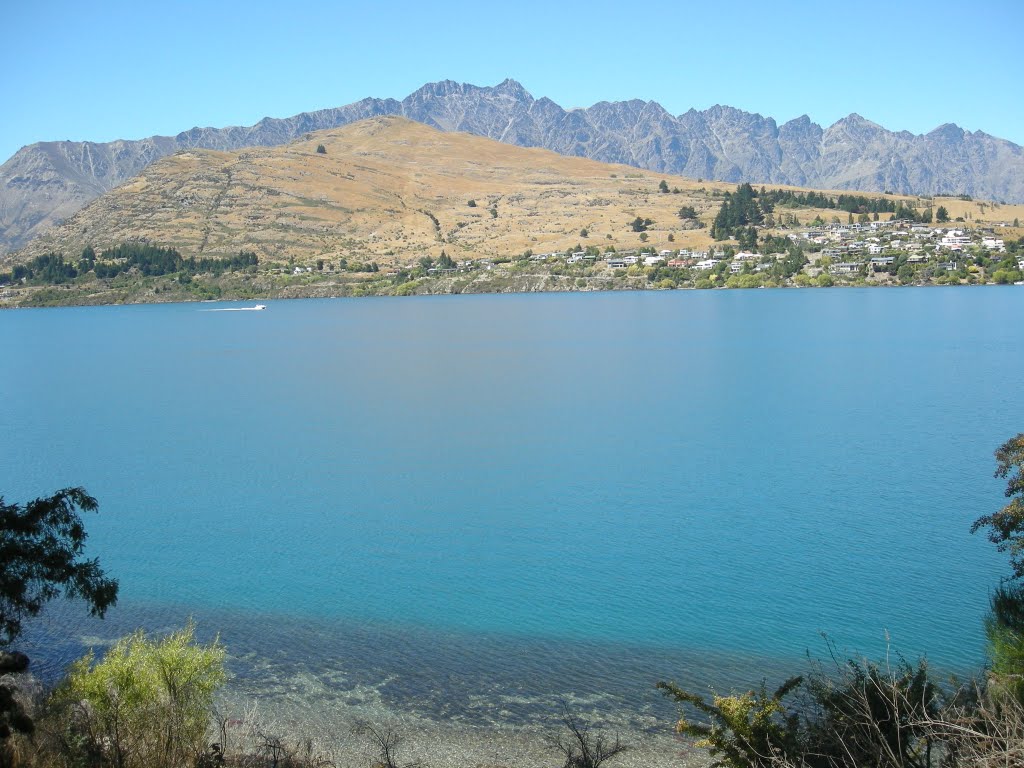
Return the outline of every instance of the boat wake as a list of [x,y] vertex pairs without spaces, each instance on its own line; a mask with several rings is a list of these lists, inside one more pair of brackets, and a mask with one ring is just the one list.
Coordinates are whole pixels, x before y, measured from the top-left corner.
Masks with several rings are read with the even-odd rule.
[[266,309],[266,305],[259,304],[251,307],[240,307],[218,308],[212,308],[200,310],[200,311],[213,312],[223,312],[246,311],[260,311]]

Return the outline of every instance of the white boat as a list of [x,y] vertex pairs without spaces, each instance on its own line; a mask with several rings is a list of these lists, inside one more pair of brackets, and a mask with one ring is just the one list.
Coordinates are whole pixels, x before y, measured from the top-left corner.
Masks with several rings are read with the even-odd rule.
[[266,305],[260,304],[258,304],[251,308],[253,311],[263,310],[266,308]]

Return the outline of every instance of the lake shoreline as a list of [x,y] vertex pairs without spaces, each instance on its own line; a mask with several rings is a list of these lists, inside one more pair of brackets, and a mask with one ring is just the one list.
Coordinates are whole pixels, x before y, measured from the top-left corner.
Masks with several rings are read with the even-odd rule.
[[[0,290],[0,309],[87,306],[114,306],[148,304],[254,301],[296,299],[386,297],[544,293],[596,293],[650,291],[716,291],[753,289],[718,286],[706,288],[682,285],[667,289],[640,277],[588,277],[581,286],[578,278],[549,274],[533,274],[484,281],[478,277],[470,281],[449,277],[421,279],[409,290],[410,282],[395,284],[385,281],[336,280],[330,277],[310,276],[275,278],[248,281],[232,276],[184,287],[171,280],[151,278],[130,286],[98,286],[95,281],[86,285],[10,286]],[[792,289],[800,290],[824,287],[876,288],[950,287],[929,282],[906,284],[862,281],[836,281],[834,285],[765,285],[758,288]],[[974,287],[987,283],[967,283],[951,287]]]

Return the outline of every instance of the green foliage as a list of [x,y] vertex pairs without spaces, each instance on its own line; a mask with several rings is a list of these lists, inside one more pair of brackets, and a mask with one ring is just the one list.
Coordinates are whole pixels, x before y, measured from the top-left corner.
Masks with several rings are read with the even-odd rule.
[[630,225],[633,232],[645,232],[654,222],[650,219],[637,216]]
[[457,266],[453,260],[443,249],[436,266],[440,269],[453,269]]
[[1007,441],[994,452],[997,461],[996,478],[1009,478],[1004,495],[1011,500],[1002,509],[992,514],[982,516],[975,521],[971,528],[972,534],[983,528],[988,528],[988,536],[1000,552],[1008,553],[1013,574],[1011,578],[1020,579],[1024,574],[1024,470],[1024,432]]
[[56,702],[70,709],[69,727],[97,764],[128,768],[182,768],[193,765],[202,752],[214,694],[227,678],[224,669],[225,650],[216,639],[208,645],[195,643],[194,626],[191,622],[187,627],[162,639],[151,639],[140,631],[118,641],[99,662],[91,653],[72,665],[68,678],[55,695]]
[[993,281],[998,284],[1008,284],[1020,281],[1022,278],[1022,273],[1015,268],[1013,269],[999,269],[994,271],[992,275]]
[[1024,582],[1019,581],[1024,574],[1024,468],[1024,432],[1007,441],[995,451],[997,465],[996,478],[1008,478],[1004,494],[1011,501],[996,513],[983,516],[974,522],[971,529],[972,534],[982,528],[989,528],[988,535],[999,551],[1008,553],[1013,574],[1010,580],[1001,584],[990,597],[990,611],[985,623],[985,628],[992,676],[1020,702],[1024,702]]
[[740,229],[735,232],[735,236],[739,247],[745,250],[754,250],[757,248],[758,238],[757,229],[751,226],[744,229]]
[[469,208],[470,207],[473,208],[477,207],[477,203],[475,199],[470,199],[467,204]]
[[1001,584],[990,598],[990,611],[985,621],[985,629],[991,676],[1019,701],[1024,702],[1024,584]]
[[36,257],[26,264],[13,265],[11,272],[0,275],[0,284],[25,281],[43,284],[59,284],[67,282],[78,276],[80,270],[71,264],[66,262],[61,254],[51,253]]
[[175,249],[129,242],[104,251],[99,260],[95,262],[93,269],[97,278],[108,279],[129,271],[134,268],[146,276],[157,276],[182,272],[192,275],[203,273],[221,274],[226,271],[236,271],[258,265],[258,259],[255,253],[241,250],[237,256],[220,259],[212,258],[197,259],[193,257],[186,259]]
[[752,273],[746,273],[731,276],[727,282],[727,287],[732,288],[756,288],[763,286],[763,279],[761,275]]
[[881,768],[927,768],[938,761],[938,752],[933,757],[931,732],[926,723],[939,715],[942,703],[939,689],[931,679],[926,663],[921,659],[914,666],[901,658],[894,668],[850,659],[833,676],[820,672],[809,677],[808,691],[817,708],[816,715],[807,719],[805,741],[810,763],[826,766],[877,766]]
[[96,559],[88,560],[82,557],[87,537],[80,512],[95,512],[98,507],[96,500],[82,488],[66,488],[49,497],[38,498],[23,505],[6,504],[0,496],[0,645],[8,644],[19,636],[24,618],[38,615],[45,603],[61,594],[84,599],[93,615],[102,616],[108,608],[116,603],[118,587],[117,582],[107,578]]
[[939,206],[935,213],[935,221],[941,223],[948,222],[950,217],[947,209],[943,206]]
[[323,144],[318,144],[316,151],[319,154],[325,154],[328,152]]
[[820,287],[832,287],[835,283],[834,279],[828,272],[820,273],[815,280],[816,284]]
[[661,180],[658,188],[660,193],[667,193],[671,192],[665,180]]
[[759,691],[749,691],[743,694],[727,696],[713,695],[710,703],[698,695],[685,691],[673,683],[659,682],[656,687],[674,701],[698,713],[698,719],[692,719],[685,708],[675,728],[679,733],[697,740],[696,745],[708,749],[713,760],[711,768],[767,768],[779,760],[791,760],[795,765],[801,751],[799,715],[788,712],[782,700],[804,682],[800,676],[788,680],[769,696],[764,682]]
[[[792,677],[770,696],[763,682],[760,690],[726,696],[713,695],[710,701],[670,683],[658,683],[657,687],[684,707],[676,730],[697,740],[695,745],[708,748],[715,768],[767,768],[771,766],[804,766],[808,768],[859,768],[866,765],[881,768],[928,768],[939,763],[939,750],[933,750],[934,732],[930,725],[940,716],[943,703],[940,689],[932,682],[925,661],[912,665],[901,659],[895,667],[852,660],[837,665],[834,671],[828,674],[817,664],[807,678]],[[798,705],[788,706],[783,700],[798,689],[805,691]]]
[[725,192],[725,198],[712,225],[711,234],[715,239],[720,240],[732,237],[737,230],[749,227],[763,223],[765,214],[770,213],[772,209],[771,204],[765,201],[762,206],[757,199],[758,192],[754,191],[750,184],[746,183],[738,186],[735,193]]
[[762,200],[778,206],[795,208],[802,207],[841,210],[850,213],[874,213],[876,221],[878,212],[895,212],[896,202],[883,197],[868,197],[861,195],[842,194],[834,198],[819,192],[795,192],[791,190],[774,189],[761,192],[759,196]]

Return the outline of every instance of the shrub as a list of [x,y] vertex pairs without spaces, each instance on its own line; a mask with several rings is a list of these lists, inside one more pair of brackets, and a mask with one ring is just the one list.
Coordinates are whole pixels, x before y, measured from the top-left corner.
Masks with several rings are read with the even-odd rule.
[[788,680],[770,695],[763,683],[760,690],[729,696],[713,696],[710,702],[671,683],[659,682],[656,687],[679,704],[687,705],[701,715],[705,720],[687,718],[685,712],[676,725],[678,733],[697,739],[696,746],[707,747],[712,758],[711,768],[757,768],[770,766],[781,760],[797,761],[801,752],[799,716],[787,711],[782,700],[803,683],[801,677],[795,677]]
[[207,646],[194,641],[194,623],[186,627],[162,639],[150,639],[142,630],[119,640],[99,662],[91,652],[72,665],[68,678],[54,696],[57,706],[68,710],[69,743],[77,758],[88,757],[91,764],[116,766],[120,768],[177,768],[193,764],[202,753],[214,694],[225,680],[224,649],[216,639]]

